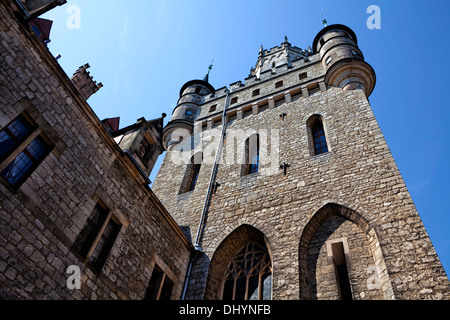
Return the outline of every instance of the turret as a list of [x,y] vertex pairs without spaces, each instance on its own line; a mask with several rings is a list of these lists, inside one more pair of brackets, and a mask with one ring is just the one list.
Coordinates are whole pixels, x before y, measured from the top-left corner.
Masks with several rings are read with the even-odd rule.
[[319,32],[315,38],[313,44],[314,53],[320,53],[323,66],[326,72],[325,79],[326,85],[342,88],[344,90],[362,89],[368,98],[372,92],[376,82],[376,76],[372,67],[364,61],[364,57],[357,45],[357,38],[354,32],[349,28],[343,25],[335,24],[326,27]]
[[203,103],[205,94],[214,94],[215,90],[213,86],[208,83],[208,73],[203,80],[191,80],[183,85],[180,91],[180,97],[174,110],[170,121],[164,129],[163,140],[163,145],[166,150],[172,149],[174,145],[181,142],[181,135],[174,133],[178,129],[183,129],[189,131],[192,135],[193,131],[194,121],[199,111],[199,105]]

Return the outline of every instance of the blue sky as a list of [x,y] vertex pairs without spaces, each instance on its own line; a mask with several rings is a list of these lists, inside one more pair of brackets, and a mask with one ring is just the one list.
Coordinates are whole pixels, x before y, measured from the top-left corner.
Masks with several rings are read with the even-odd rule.
[[[259,46],[270,48],[283,43],[285,34],[293,45],[306,49],[322,27],[322,13],[330,24],[341,23],[355,30],[360,48],[377,75],[377,84],[369,100],[379,124],[447,274],[450,274],[450,206],[449,169],[450,149],[449,66],[446,55],[450,50],[449,24],[450,0],[423,1],[341,0],[292,1],[244,0],[210,1],[204,0],[128,0],[68,0],[67,4],[50,11],[41,17],[54,20],[49,47],[54,55],[61,54],[59,62],[69,76],[81,65],[89,62],[94,79],[104,84],[103,88],[88,100],[100,119],[121,116],[121,127],[132,124],[140,117],[151,119],[159,117],[164,112],[170,115],[177,102],[180,88],[187,81],[203,77],[213,58],[214,67],[210,75],[210,82],[216,89],[247,78],[250,68],[256,64]],[[378,5],[381,11],[381,29],[370,30],[365,23],[370,15],[366,11],[369,5]],[[67,21],[72,22],[74,11],[68,11],[72,4],[80,12],[79,28],[68,28]],[[156,169],[149,178],[155,179]]]

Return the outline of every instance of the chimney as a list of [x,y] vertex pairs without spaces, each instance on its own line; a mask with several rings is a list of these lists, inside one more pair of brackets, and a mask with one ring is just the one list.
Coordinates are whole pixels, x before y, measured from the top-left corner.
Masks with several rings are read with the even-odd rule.
[[102,83],[98,83],[94,81],[92,76],[90,76],[90,72],[86,70],[91,67],[89,64],[85,64],[76,71],[71,79],[73,83],[77,88],[80,93],[86,100],[92,95],[98,91],[103,85]]

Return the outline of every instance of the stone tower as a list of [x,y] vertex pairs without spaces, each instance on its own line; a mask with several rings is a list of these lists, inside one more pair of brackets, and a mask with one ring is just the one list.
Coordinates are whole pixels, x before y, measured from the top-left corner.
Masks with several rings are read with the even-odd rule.
[[365,61],[354,32],[344,25],[330,25],[321,30],[314,39],[312,48],[304,50],[291,45],[287,39],[279,46],[269,50],[260,48],[257,62],[246,79],[216,90],[208,83],[208,79],[190,81],[183,86],[178,104],[164,132],[163,143],[167,153],[152,188],[195,246],[196,250],[191,259],[182,298],[191,299],[450,299],[449,282],[367,100],[375,86],[376,78],[372,67]]

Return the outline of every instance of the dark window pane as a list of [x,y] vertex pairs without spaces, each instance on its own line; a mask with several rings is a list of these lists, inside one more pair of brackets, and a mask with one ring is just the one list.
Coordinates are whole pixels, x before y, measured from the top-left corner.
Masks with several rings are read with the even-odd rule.
[[258,300],[259,296],[259,291],[258,287],[259,283],[259,274],[252,276],[249,278],[248,291],[248,300]]
[[1,133],[0,131],[0,158],[2,158],[2,157],[10,152],[16,144],[15,140],[6,132],[2,131]]
[[27,122],[21,117],[19,117],[14,121],[7,127],[12,134],[17,140],[21,140],[30,133],[31,133],[31,125]]
[[224,284],[223,296],[223,300],[232,300],[233,298],[233,297],[234,279],[230,279],[232,280],[226,280]]
[[323,127],[322,122],[319,121],[313,126],[312,131],[313,139],[314,143],[314,147],[315,153],[316,155],[324,153],[328,151],[325,134],[324,131]]
[[41,139],[37,138],[38,139],[33,140],[27,147],[26,149],[35,160],[40,160],[46,152],[47,150],[46,146],[44,144]]
[[0,159],[9,153],[13,148],[18,146],[22,142],[31,134],[32,130],[32,126],[27,122],[23,116],[20,116],[10,123],[10,124],[0,131]]
[[13,186],[17,186],[23,179],[28,174],[36,167],[43,158],[50,148],[40,137],[38,137],[32,141],[23,152],[22,152],[2,171],[1,176],[5,179]]
[[13,186],[17,184],[20,180],[33,165],[33,161],[23,152],[14,160],[2,171],[1,175]]
[[192,175],[190,183],[188,190],[189,191],[190,191],[194,190],[197,183],[201,166],[200,164],[195,164],[192,166],[194,166]]
[[173,284],[166,276],[160,295],[159,300],[170,300],[170,299],[172,292]]
[[244,300],[245,298],[246,280],[246,278],[238,278],[236,281],[236,287],[235,300]]
[[82,231],[81,231],[74,244],[73,247],[82,257],[86,257],[91,247],[103,224],[108,215],[108,211],[104,209],[99,205],[97,204],[94,209],[91,215]]
[[93,253],[89,260],[90,263],[94,268],[99,273],[103,267],[110,252],[117,236],[120,230],[121,225],[116,223],[111,219],[110,219],[102,235],[99,240]]
[[156,266],[155,267],[151,277],[149,283],[144,299],[145,300],[156,300],[158,292],[164,273]]

